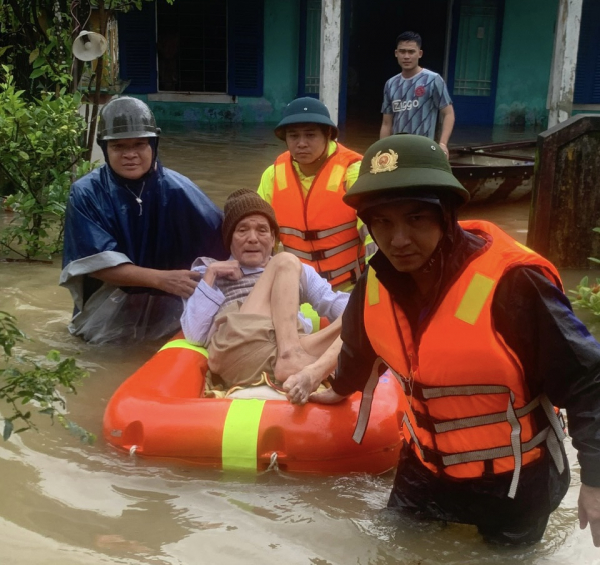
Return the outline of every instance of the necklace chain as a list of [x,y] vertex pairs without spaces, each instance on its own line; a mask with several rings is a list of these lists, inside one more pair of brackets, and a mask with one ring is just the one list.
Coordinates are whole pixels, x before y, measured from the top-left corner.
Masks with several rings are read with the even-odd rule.
[[139,195],[136,195],[126,184],[125,187],[134,197],[140,208],[139,215],[140,217],[142,214],[142,206],[143,202],[141,198],[143,192],[145,187],[145,180],[142,184],[142,187],[140,191]]

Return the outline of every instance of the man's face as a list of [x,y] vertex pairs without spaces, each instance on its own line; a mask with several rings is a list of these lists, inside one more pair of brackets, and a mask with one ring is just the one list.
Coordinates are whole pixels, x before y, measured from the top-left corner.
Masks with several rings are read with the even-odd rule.
[[112,169],[120,176],[126,179],[137,180],[147,173],[151,166],[152,162],[152,149],[147,138],[127,138],[107,141],[107,151],[109,163]]
[[419,63],[419,59],[421,58],[423,53],[415,41],[403,41],[399,42],[395,51],[395,54],[399,64],[403,71],[411,71],[417,68]]
[[242,266],[249,267],[264,267],[267,263],[274,247],[275,237],[270,225],[266,217],[260,214],[254,214],[244,218],[237,224],[233,234],[230,251],[233,256]]
[[407,200],[378,205],[369,212],[369,222],[371,234],[379,248],[398,271],[408,273],[412,273],[424,266],[433,253],[442,237],[442,214],[438,205],[412,200]]
[[286,144],[293,158],[302,165],[307,165],[313,163],[324,154],[328,140],[321,129],[315,124],[299,124],[286,127]]

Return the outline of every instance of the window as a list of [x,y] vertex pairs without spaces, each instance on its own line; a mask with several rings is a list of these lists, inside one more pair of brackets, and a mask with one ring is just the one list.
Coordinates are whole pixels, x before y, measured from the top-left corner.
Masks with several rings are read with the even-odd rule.
[[119,14],[119,49],[121,78],[131,82],[125,92],[141,94],[155,93],[159,90],[171,92],[226,93],[232,96],[262,96],[263,86],[264,0],[178,0],[171,5],[164,0],[159,0],[155,3],[143,2],[141,11],[135,9]]
[[227,92],[227,4],[221,0],[178,0],[171,5],[164,0],[159,0],[157,6],[158,89],[163,91],[192,92]]
[[596,0],[584,0],[582,10],[580,33],[577,62],[574,98],[574,104],[600,104],[600,3]]

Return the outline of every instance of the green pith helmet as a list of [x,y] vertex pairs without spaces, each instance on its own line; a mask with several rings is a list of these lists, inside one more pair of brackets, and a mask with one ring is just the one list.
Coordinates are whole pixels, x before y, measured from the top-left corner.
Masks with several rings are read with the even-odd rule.
[[281,120],[274,130],[276,136],[280,139],[285,141],[285,129],[288,125],[309,123],[326,125],[332,127],[332,132],[331,139],[335,140],[337,138],[339,131],[337,127],[331,119],[330,114],[325,104],[314,98],[308,97],[303,97],[296,99],[289,103],[283,111],[283,116]]
[[161,129],[157,128],[155,118],[149,107],[142,101],[132,97],[124,96],[110,100],[102,109],[99,116],[97,142],[128,138],[135,138],[158,137]]
[[355,209],[362,208],[372,202],[412,196],[453,194],[457,197],[458,205],[468,202],[471,196],[454,175],[448,160],[439,145],[427,137],[408,134],[397,134],[379,140],[368,148],[364,155],[356,182],[343,197],[344,202]]

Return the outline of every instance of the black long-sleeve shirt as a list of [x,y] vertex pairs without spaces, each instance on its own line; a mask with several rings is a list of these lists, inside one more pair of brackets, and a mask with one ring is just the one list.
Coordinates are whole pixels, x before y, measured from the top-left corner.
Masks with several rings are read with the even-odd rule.
[[[554,405],[566,409],[569,433],[578,452],[582,482],[590,486],[600,487],[600,346],[574,314],[566,296],[534,267],[515,267],[499,280],[492,304],[492,317],[497,330],[522,363],[524,372],[532,397],[544,391]],[[346,395],[364,388],[377,356],[367,337],[364,324],[364,309],[366,286],[366,271],[354,289],[344,314],[342,333],[343,344],[336,377],[331,386],[337,394]],[[424,319],[423,311],[416,311],[410,297],[415,295],[410,277],[395,270],[382,253],[378,252],[369,262],[377,272],[379,279],[405,311],[415,333],[420,321]],[[460,230],[460,235],[446,261],[438,296],[443,294],[444,286],[485,243],[481,238]]]

